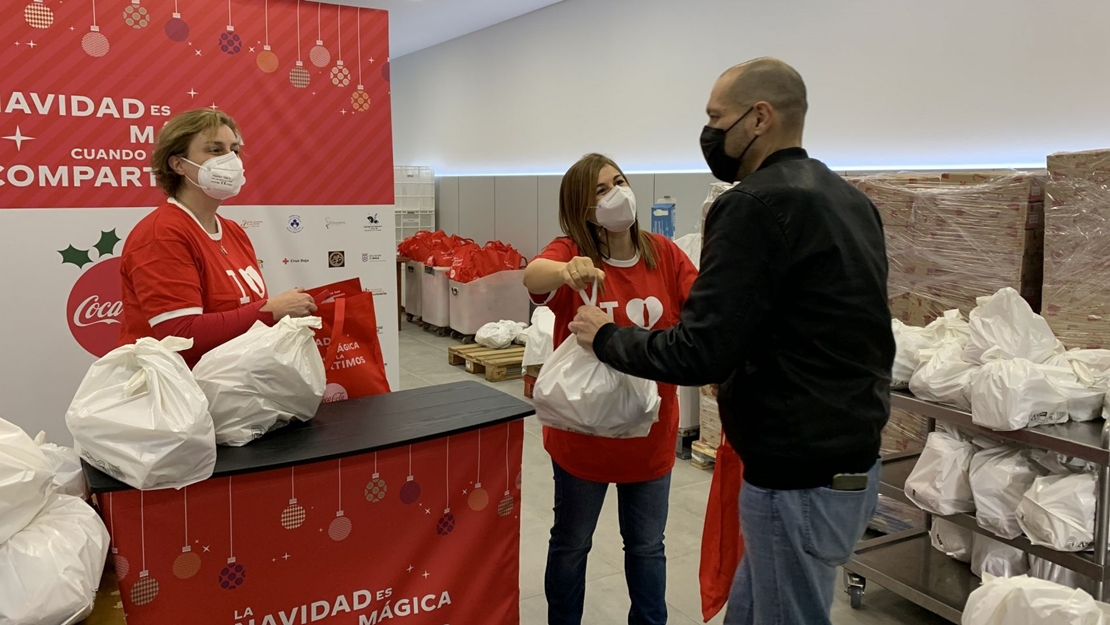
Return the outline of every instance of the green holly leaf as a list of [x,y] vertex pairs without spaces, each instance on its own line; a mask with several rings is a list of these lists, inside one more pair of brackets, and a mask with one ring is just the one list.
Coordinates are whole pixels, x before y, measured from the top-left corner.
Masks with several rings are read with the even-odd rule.
[[73,264],[81,268],[85,265],[93,262],[89,255],[89,251],[77,249],[71,245],[65,250],[58,251],[62,256],[62,264],[68,263]]
[[115,229],[108,231],[102,231],[99,242],[94,246],[97,250],[100,257],[112,255],[116,246],[121,240],[117,235]]

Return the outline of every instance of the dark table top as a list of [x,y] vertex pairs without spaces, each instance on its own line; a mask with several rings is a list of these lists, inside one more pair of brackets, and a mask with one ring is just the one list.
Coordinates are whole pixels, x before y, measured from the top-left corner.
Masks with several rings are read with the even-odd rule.
[[[383,450],[459,434],[523,418],[535,412],[529,404],[478,382],[463,382],[423,388],[321,405],[314,419],[304,423],[296,422],[273,432],[243,447],[218,447],[213,477],[230,476],[297,465]],[[83,462],[83,467],[92,494],[129,489],[129,487]]]

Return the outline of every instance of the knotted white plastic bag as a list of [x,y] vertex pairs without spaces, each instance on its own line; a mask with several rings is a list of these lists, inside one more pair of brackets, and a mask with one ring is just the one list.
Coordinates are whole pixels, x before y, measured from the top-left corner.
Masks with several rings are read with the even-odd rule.
[[1024,494],[1032,485],[1034,480],[1045,472],[1021,449],[1002,446],[985,449],[976,453],[971,462],[970,481],[976,509],[976,518],[979,525],[1004,538],[1015,539],[1023,532],[1017,520],[1017,508]]
[[[573,334],[558,347],[543,367],[534,387],[533,397],[537,418],[541,424],[556,429],[609,438],[645,438],[658,418],[660,399],[657,386],[655,382],[623,374],[600,362],[595,355],[579,346]],[[592,301],[582,294],[583,300],[592,305]]]
[[197,382],[208,398],[210,411],[215,425],[215,441],[219,445],[242,446],[294,420],[307,421],[314,417],[321,402],[326,385],[326,372],[316,343],[314,330],[323,326],[320,317],[291,318],[286,316],[271,328],[258,321],[250,330],[205,354],[193,370]]
[[913,375],[921,364],[920,359],[921,350],[933,347],[936,343],[935,334],[927,328],[908,326],[898,319],[892,319],[892,328],[896,345],[896,351],[892,371],[891,389],[899,390],[908,388]]
[[75,447],[82,458],[114,478],[138,489],[179,488],[210,478],[215,465],[216,449],[213,422],[208,409],[208,401],[179,352],[190,348],[193,340],[169,337],[161,341],[145,338],[112,351],[91,366],[66,414],[66,423],[75,441]]
[[1080,361],[1071,361],[1065,357],[1063,366],[1049,365],[1041,365],[1037,367],[1048,376],[1049,381],[1067,400],[1067,408],[1069,419],[1079,422],[1093,421],[1101,416],[1104,402],[1104,396],[1110,386],[1105,380],[1097,378],[1088,366]]
[[509,347],[516,341],[527,326],[523,323],[507,320],[488,323],[479,328],[475,336],[475,343],[491,349],[503,349]]
[[969,410],[971,406],[969,395],[971,377],[978,367],[963,360],[963,347],[958,341],[941,342],[937,348],[920,350],[920,357],[924,362],[911,377],[909,388],[914,395],[921,399],[954,406],[963,410]]
[[965,563],[970,563],[972,555],[974,532],[941,518],[934,517],[930,533],[931,542],[934,548],[952,558]]
[[945,311],[942,315],[926,326],[927,330],[938,344],[954,342],[960,344],[961,347],[966,346],[970,337],[970,325],[958,308]]
[[1038,477],[1024,495],[1018,507],[1017,516],[1019,525],[1032,543],[1061,551],[1076,552],[1086,550],[1094,539],[1096,505],[1096,476],[1091,472],[1085,470],[1078,473]]
[[969,479],[969,465],[975,450],[972,443],[940,431],[928,434],[925,447],[905,484],[904,491],[908,498],[926,512],[942,516],[974,512],[974,501]]
[[542,366],[554,351],[553,338],[555,319],[554,313],[547,306],[540,306],[533,312],[522,365],[526,367],[533,366]]
[[969,314],[971,334],[965,352],[965,359],[976,364],[983,364],[989,360],[1022,358],[1039,364],[1050,358],[1056,350],[1058,342],[1046,320],[1035,312],[1015,289],[1008,287],[1000,290],[992,296],[979,298],[978,307]]
[[49,461],[30,437],[20,427],[0,418],[0,545],[5,542],[31,522],[46,504],[51,494],[53,471]]
[[1075,590],[1047,581],[1036,579],[1022,575],[1010,578],[995,577],[988,574],[983,576],[984,584],[971,593],[964,608],[961,625],[1108,625],[1110,621],[1110,606],[1097,602],[1083,590]]
[[1062,423],[1068,421],[1068,398],[1051,382],[1047,373],[1032,362],[1024,359],[990,361],[978,370],[972,378],[971,386],[972,412],[973,422],[978,425],[1000,431],[1015,431],[1029,426]]
[[54,473],[52,480],[54,489],[56,493],[88,499],[87,485],[77,452],[73,448],[60,446],[45,442],[45,432],[41,430],[34,440],[48,461]]
[[1024,551],[983,535],[975,534],[973,541],[973,549],[971,565],[971,570],[974,575],[982,578],[986,575],[990,575],[1002,577],[1012,577],[1024,575],[1028,572],[1028,558]]
[[109,533],[95,510],[79,498],[63,495],[53,495],[43,509],[28,526],[0,546],[0,625],[74,624],[91,614],[108,551]]

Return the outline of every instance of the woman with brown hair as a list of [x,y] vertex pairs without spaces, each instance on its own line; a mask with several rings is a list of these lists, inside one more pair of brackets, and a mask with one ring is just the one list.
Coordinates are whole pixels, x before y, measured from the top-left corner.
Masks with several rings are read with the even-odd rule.
[[[665,550],[663,542],[669,504],[669,490],[678,425],[677,391],[674,386],[659,384],[661,400],[659,418],[646,438],[609,439],[544,428],[544,444],[553,461],[555,485],[554,512],[545,580],[550,625],[580,624],[583,612],[587,556],[609,484],[617,484],[620,528],[624,543],[626,580],[631,600],[630,625],[653,625],[667,623]],[[627,179],[615,162],[599,154],[589,154],[573,165],[562,179],[558,219],[565,235],[553,241],[526,269],[524,282],[536,303],[549,305],[556,317],[554,344],[559,345],[570,336],[568,326],[582,302],[578,292],[596,288],[598,305],[619,325],[636,325],[648,329],[664,329],[675,324],[697,272],[685,253],[668,239],[641,231],[636,220],[636,201]]]
[[222,111],[205,109],[183,113],[170,120],[161,130],[152,157],[152,170],[168,200],[138,223],[127,238],[122,257],[122,287],[123,309],[120,345],[133,343],[140,338],[175,336],[194,339],[194,346],[181,354],[192,368],[204,353],[246,332],[257,320],[272,325],[285,316],[304,317],[317,310],[312,298],[298,288],[268,299],[253,246],[242,227],[216,214],[222,203],[238,194],[245,181],[243,164],[239,156],[241,137],[237,123]]

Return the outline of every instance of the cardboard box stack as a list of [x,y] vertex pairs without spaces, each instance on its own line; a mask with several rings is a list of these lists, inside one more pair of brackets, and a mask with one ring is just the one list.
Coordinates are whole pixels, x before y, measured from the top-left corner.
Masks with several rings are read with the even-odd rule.
[[978,298],[1008,286],[1019,290],[1037,311],[1040,307],[1043,253],[1044,175],[1019,172],[961,172],[930,175],[890,174],[847,178],[870,198],[882,216],[890,266],[889,291],[892,315],[911,325],[925,325],[949,309],[958,308],[969,313]]
[[1044,315],[1059,339],[1069,348],[1110,348],[1110,150],[1052,154],[1048,158],[1049,181],[1046,186],[1046,206]]
[[716,450],[720,446],[722,428],[717,397],[717,392],[710,384],[700,388],[700,405],[699,424],[700,428],[699,441],[712,450]]

